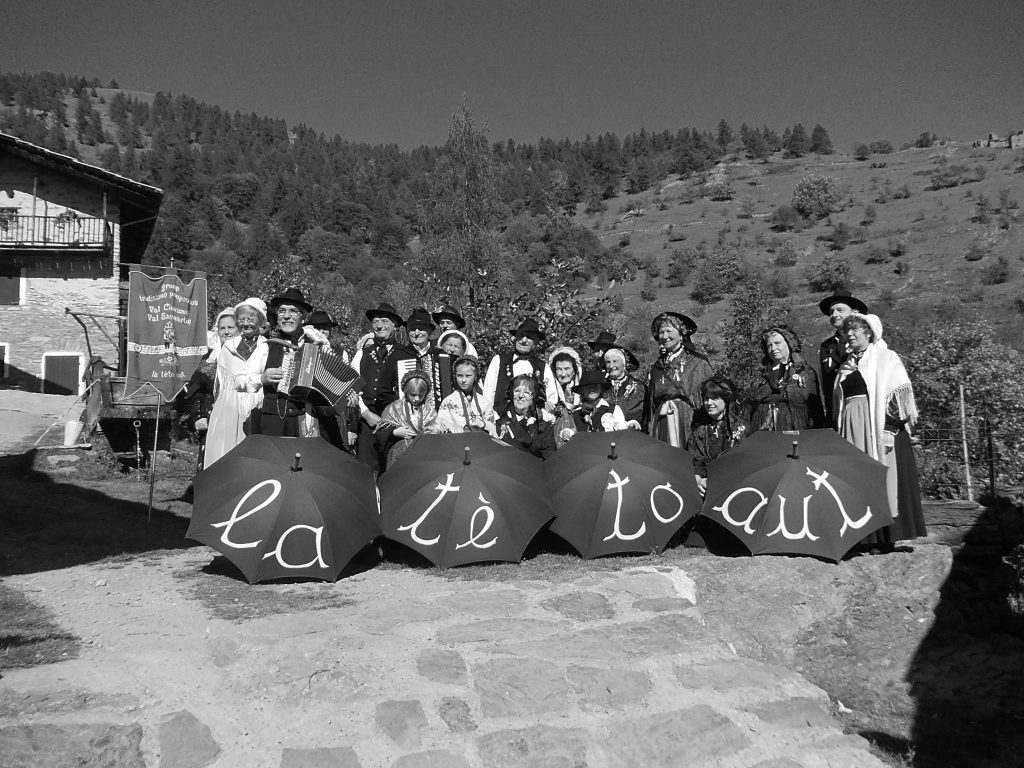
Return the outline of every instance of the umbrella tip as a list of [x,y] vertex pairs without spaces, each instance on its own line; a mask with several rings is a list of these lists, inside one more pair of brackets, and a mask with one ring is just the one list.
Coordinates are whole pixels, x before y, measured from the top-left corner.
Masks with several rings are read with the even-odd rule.
[[613,459],[617,459],[616,448],[616,443],[611,441],[610,446],[610,453],[608,458]]
[[471,464],[470,457],[470,447],[466,446],[464,449],[464,457],[463,464],[467,466]]
[[293,464],[291,468],[292,471],[301,471],[300,461],[301,459],[301,453],[296,452],[294,456],[294,460]]
[[799,458],[799,450],[798,452],[799,441],[794,440],[792,443],[792,453],[789,457],[795,460]]

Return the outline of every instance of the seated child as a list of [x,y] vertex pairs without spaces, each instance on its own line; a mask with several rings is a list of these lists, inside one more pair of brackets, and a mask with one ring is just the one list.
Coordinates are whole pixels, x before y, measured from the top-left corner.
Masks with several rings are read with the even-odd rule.
[[580,406],[573,414],[575,424],[573,429],[562,429],[561,436],[564,441],[570,439],[575,432],[613,431],[625,429],[629,427],[640,428],[636,422],[627,423],[620,407],[612,404],[606,398],[610,390],[610,385],[601,372],[595,369],[588,369],[583,372],[579,382],[573,388],[580,398]]
[[553,454],[556,448],[552,423],[544,418],[537,408],[537,402],[539,389],[537,381],[531,374],[520,374],[513,379],[509,388],[508,409],[496,422],[496,436],[507,443],[543,459]]
[[380,421],[373,431],[382,454],[386,452],[386,470],[410,448],[416,438],[424,434],[435,434],[439,432],[437,424],[437,413],[429,396],[431,386],[427,375],[421,368],[409,372],[401,379],[401,398],[389,404],[382,413]]
[[480,366],[479,362],[475,357],[461,356],[454,361],[453,372],[455,390],[442,400],[439,408],[437,423],[439,430],[443,432],[487,431],[491,436],[495,434],[495,416],[492,403],[483,393],[479,382]]
[[692,454],[697,485],[701,495],[705,495],[707,482],[707,465],[713,460],[733,446],[745,435],[746,428],[732,411],[735,407],[735,393],[731,382],[724,378],[712,378],[703,382],[700,387],[701,406],[695,413],[686,447]]

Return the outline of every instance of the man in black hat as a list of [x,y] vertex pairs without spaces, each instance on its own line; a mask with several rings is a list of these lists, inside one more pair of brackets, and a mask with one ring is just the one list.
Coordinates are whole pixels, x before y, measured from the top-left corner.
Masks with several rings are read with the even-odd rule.
[[379,472],[384,472],[386,456],[382,453],[374,435],[374,430],[380,421],[381,414],[388,405],[398,399],[399,378],[398,365],[401,360],[417,360],[414,351],[396,340],[396,329],[406,324],[391,304],[381,303],[377,307],[366,310],[365,315],[370,322],[373,335],[362,344],[353,357],[352,364],[366,383],[362,393],[357,450],[359,459]]
[[833,402],[833,389],[839,367],[847,353],[846,342],[841,333],[841,328],[845,318],[852,313],[868,314],[868,309],[865,303],[851,295],[849,291],[840,289],[819,303],[820,311],[827,316],[835,332],[820,344],[819,351],[820,379],[822,388],[822,398],[825,408],[827,423],[834,428],[837,428]]
[[442,304],[435,312],[430,315],[433,321],[442,333],[449,330],[461,330],[465,328],[466,322],[455,307],[449,304]]
[[431,384],[430,395],[433,399],[435,408],[439,408],[444,397],[451,393],[451,359],[448,353],[433,344],[430,337],[435,328],[432,316],[425,308],[415,308],[405,323],[411,348],[415,354],[418,367],[426,373]]
[[[278,386],[284,377],[282,367],[287,348],[280,344],[270,344],[266,365],[260,379],[263,386],[263,405],[252,412],[250,425],[251,433],[295,437],[310,433],[309,429],[304,430],[302,422],[308,411],[306,399],[278,392]],[[273,337],[298,346],[306,342],[302,326],[313,309],[297,288],[292,287],[270,300],[268,307],[273,308],[276,316],[276,325]]]
[[559,400],[557,382],[550,368],[544,359],[535,353],[537,346],[545,337],[534,318],[525,318],[513,333],[514,349],[503,351],[493,357],[489,364],[484,378],[483,387],[484,394],[492,400],[496,414],[504,414],[508,403],[508,386],[515,377],[522,374],[531,374],[538,382],[538,392],[543,392],[544,402],[539,404],[544,406],[549,414],[553,411]]

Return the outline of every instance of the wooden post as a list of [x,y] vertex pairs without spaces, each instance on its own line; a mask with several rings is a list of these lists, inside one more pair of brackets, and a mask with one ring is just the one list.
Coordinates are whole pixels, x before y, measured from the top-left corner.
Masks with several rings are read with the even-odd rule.
[[960,383],[959,390],[960,417],[962,436],[962,446],[966,485],[967,499],[973,502],[973,495],[972,484],[969,461],[969,455],[966,428],[965,406],[964,393],[964,387]]

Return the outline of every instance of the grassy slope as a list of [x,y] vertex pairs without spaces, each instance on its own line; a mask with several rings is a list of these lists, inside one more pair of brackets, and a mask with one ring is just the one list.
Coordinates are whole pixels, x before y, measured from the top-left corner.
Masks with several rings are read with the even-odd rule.
[[[689,204],[679,199],[695,182],[668,178],[641,195],[625,195],[607,201],[608,210],[600,214],[577,214],[577,222],[595,229],[605,245],[613,246],[628,232],[631,240],[626,250],[637,258],[654,257],[661,273],[654,281],[658,297],[648,310],[680,309],[702,318],[702,330],[710,331],[729,314],[729,299],[702,308],[690,296],[694,277],[681,287],[668,287],[664,279],[673,248],[717,244],[720,230],[727,226],[726,242],[747,244],[749,261],[769,273],[775,269],[763,238],[792,239],[797,249],[814,248],[814,252],[789,269],[794,290],[785,300],[791,311],[791,322],[811,341],[827,335],[829,329],[816,306],[822,295],[808,291],[804,269],[821,262],[830,245],[815,239],[832,229],[828,222],[859,226],[867,206],[873,204],[877,213],[864,243],[849,245],[841,253],[852,265],[853,291],[884,318],[929,319],[946,316],[985,317],[1000,326],[1009,343],[1021,348],[1024,317],[1014,307],[1014,298],[1024,296],[1021,262],[1024,251],[1024,208],[1012,212],[1017,220],[1006,230],[999,229],[997,215],[986,225],[973,220],[977,195],[984,194],[995,207],[1001,189],[1009,189],[1012,199],[1024,202],[1024,174],[1014,172],[1024,164],[1024,154],[1018,150],[972,149],[969,145],[955,144],[929,149],[912,149],[859,162],[845,155],[813,156],[789,161],[776,154],[768,164],[730,158],[723,168],[736,193],[733,201],[715,202],[702,197]],[[796,182],[810,172],[832,177],[844,192],[844,210],[799,232],[773,233],[768,220],[776,206],[790,202]],[[942,155],[952,164],[985,167],[985,180],[938,191],[929,190],[931,172]],[[886,264],[865,264],[871,247],[887,248],[895,241],[905,246],[903,274],[895,274],[896,258]],[[1010,280],[1000,285],[983,285],[983,273],[1002,254],[1010,263]],[[624,296],[626,309],[639,304],[644,278],[642,271],[637,279],[614,289]],[[887,179],[895,189],[907,184],[911,197],[882,204],[874,202]],[[976,238],[991,243],[990,252],[979,261],[967,262],[963,256]],[[623,214],[635,202],[646,210],[642,217],[624,219]],[[687,234],[684,242],[668,242],[667,225]],[[740,218],[744,199],[755,203],[751,219]]]

